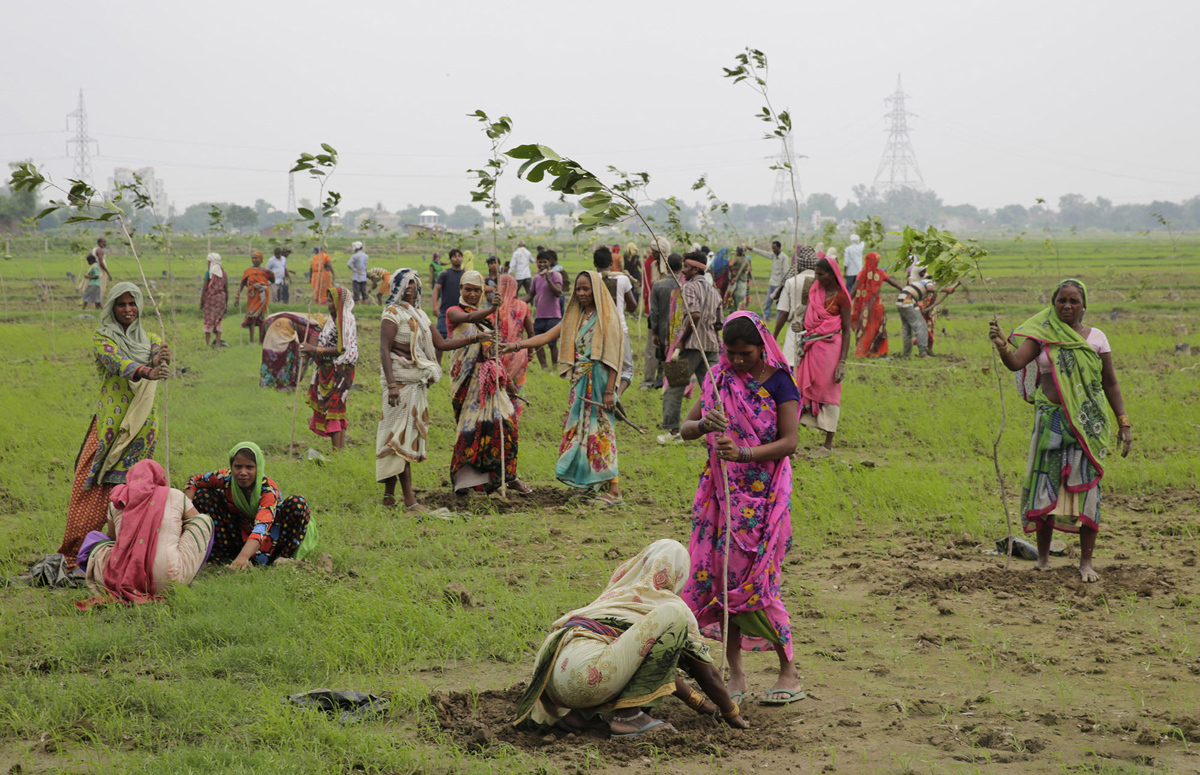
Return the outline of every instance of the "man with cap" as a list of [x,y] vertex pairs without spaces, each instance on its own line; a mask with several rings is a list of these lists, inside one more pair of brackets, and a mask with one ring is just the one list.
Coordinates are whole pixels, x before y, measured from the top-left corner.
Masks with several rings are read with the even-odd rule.
[[522,239],[512,254],[510,261],[509,270],[518,284],[519,292],[529,293],[532,281],[532,271],[531,266],[532,256]]
[[368,300],[367,284],[368,280],[367,271],[369,258],[361,241],[354,241],[351,245],[352,254],[346,265],[353,272],[351,277],[353,298],[355,302],[364,302]]

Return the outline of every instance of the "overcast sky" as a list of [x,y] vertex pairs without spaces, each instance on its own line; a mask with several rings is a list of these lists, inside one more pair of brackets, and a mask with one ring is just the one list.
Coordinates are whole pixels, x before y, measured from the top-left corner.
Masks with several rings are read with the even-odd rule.
[[[855,184],[873,182],[885,146],[884,103],[901,75],[909,99],[911,137],[925,182],[947,202],[992,207],[1075,193],[1126,203],[1200,195],[1200,45],[1200,3],[1191,0],[1130,2],[1057,0],[855,2],[790,0],[578,3],[519,0],[510,3],[269,0],[93,3],[5,2],[5,78],[0,86],[0,162],[32,157],[60,179],[73,173],[64,122],[83,88],[92,136],[100,142],[93,177],[106,181],[115,166],[153,166],[178,209],[200,201],[287,204],[287,170],[298,153],[330,142],[343,156],[333,184],[349,209],[382,202],[389,211],[420,202],[449,208],[470,201],[468,169],[486,161],[488,142],[469,113],[479,108],[514,119],[513,143],[541,142],[599,172],[608,165],[651,173],[651,195],[697,198],[689,186],[702,172],[725,201],[769,203],[777,174],[768,168],[778,145],[762,140],[758,95],[721,77],[745,45],[763,49],[770,58],[769,86],[775,107],[792,111],[802,191],[833,193],[844,204]],[[502,200],[521,192],[539,204],[552,197],[543,187],[515,181],[515,166],[499,186]],[[297,196],[315,198],[315,185],[297,177]]]

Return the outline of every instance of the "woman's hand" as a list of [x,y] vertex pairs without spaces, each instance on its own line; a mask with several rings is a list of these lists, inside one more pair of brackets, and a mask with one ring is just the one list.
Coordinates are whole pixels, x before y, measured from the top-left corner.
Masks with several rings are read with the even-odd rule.
[[169,365],[164,363],[152,366],[148,375],[147,378],[151,380],[164,380],[169,378],[171,371]]
[[318,355],[321,349],[317,346],[307,342],[300,344],[300,350],[301,354],[313,356]]
[[1127,457],[1131,449],[1132,441],[1132,434],[1131,427],[1127,426],[1123,426],[1119,430],[1118,436],[1121,443],[1121,457]]
[[524,349],[523,342],[507,342],[501,344],[499,349],[500,355],[505,355],[514,353]]
[[228,567],[232,570],[241,570],[249,568],[251,564],[249,559],[240,556],[231,561]]
[[400,387],[398,384],[388,388],[387,393],[387,399],[389,406],[395,406],[399,403]]
[[614,391],[609,390],[604,393],[603,402],[604,409],[609,412],[613,412],[615,409],[615,400]]
[[989,325],[989,338],[997,350],[1007,348],[1007,340],[997,321],[994,318]]
[[834,378],[835,383],[841,383],[845,374],[845,361],[839,361],[835,367]]
[[750,726],[746,720],[740,714],[730,718],[729,718],[722,715],[721,717],[730,728],[743,730],[748,729]]
[[157,366],[161,363],[169,363],[171,360],[171,353],[169,347],[164,344],[160,348],[153,360],[153,365]]
[[804,329],[804,324],[802,319],[797,318],[791,322],[790,327],[793,332],[798,335],[803,333]]
[[727,436],[720,436],[717,440],[717,455],[722,459],[732,462],[736,462],[739,458],[740,450],[735,440]]
[[702,425],[701,430],[707,432],[723,432],[728,426],[728,421],[724,414],[718,409],[712,409],[705,413],[702,419]]

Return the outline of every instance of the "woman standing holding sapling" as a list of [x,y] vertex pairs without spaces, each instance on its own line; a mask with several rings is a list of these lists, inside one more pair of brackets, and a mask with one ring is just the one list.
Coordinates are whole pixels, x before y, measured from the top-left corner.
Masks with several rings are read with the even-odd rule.
[[381,377],[383,393],[381,417],[377,432],[376,455],[376,479],[384,484],[383,506],[395,506],[395,485],[400,482],[406,509],[414,513],[422,511],[412,487],[412,464],[425,461],[429,419],[428,388],[442,377],[442,371],[437,359],[438,351],[457,349],[482,341],[481,336],[445,341],[420,306],[421,282],[416,270],[404,268],[393,271],[390,293],[384,304],[380,334]]
[[816,451],[819,456],[829,456],[839,420],[841,388],[850,341],[851,302],[837,265],[825,257],[816,263],[815,281],[810,289],[804,321],[804,334],[800,358],[795,371],[796,382],[800,395],[800,423],[825,432],[824,445]]
[[100,324],[93,338],[93,347],[102,380],[99,397],[77,459],[63,542],[58,550],[72,570],[76,565],[76,556],[84,538],[89,532],[100,530],[106,522],[110,497],[115,486],[126,482],[127,472],[139,461],[153,458],[156,441],[156,415],[154,405],[157,381],[169,377],[170,352],[157,335],[145,331],[140,317],[143,301],[142,291],[134,283],[120,282],[110,290],[100,315]]
[[[797,389],[782,352],[759,318],[751,312],[735,312],[726,320],[722,335],[725,347],[719,362],[704,381],[702,398],[692,408],[680,432],[685,440],[705,439],[709,454],[693,504],[693,527],[689,546],[691,577],[681,596],[697,617],[703,634],[721,640],[724,614],[726,524],[731,524],[733,542],[729,548],[729,626],[727,653],[730,669],[729,692],[736,702],[749,691],[741,651],[776,650],[780,668],[777,680],[760,701],[765,705],[784,705],[804,698],[794,663],[790,623],[780,595],[781,570],[791,539],[790,497],[792,488],[790,456],[797,446]],[[722,460],[727,477],[730,513],[726,513],[725,482],[722,477]]]
[[588,271],[579,273],[562,322],[543,334],[518,342],[504,345],[501,352],[540,347],[561,339],[558,364],[560,376],[571,379],[571,402],[566,416],[556,469],[558,480],[572,487],[597,491],[596,501],[605,505],[624,505],[620,490],[614,416],[617,375],[623,359],[624,336],[613,296],[608,293],[598,272]]
[[[1050,306],[1018,326],[1011,338],[1006,338],[996,320],[990,324],[990,337],[1004,365],[1011,371],[1024,371],[1020,383],[1025,399],[1035,405],[1035,419],[1022,499],[1022,514],[1025,533],[1037,531],[1038,570],[1048,570],[1050,546],[1054,529],[1080,534],[1082,582],[1096,582],[1100,578],[1092,566],[1093,551],[1100,526],[1100,480],[1104,474],[1103,463],[1112,444],[1113,424],[1105,404],[1115,413],[1122,458],[1128,454],[1132,443],[1131,423],[1125,409],[1107,337],[1100,329],[1082,324],[1087,305],[1087,290],[1081,281],[1067,278],[1056,287]],[[1009,340],[1018,337],[1024,339],[1015,350],[1010,350]]]
[[496,356],[491,316],[496,310],[494,294],[489,292],[489,306],[479,307],[484,294],[484,279],[478,271],[468,270],[461,278],[459,304],[447,310],[448,333],[471,336],[475,341],[467,347],[456,351],[451,367],[453,406],[457,428],[457,436],[451,460],[452,487],[457,495],[465,495],[470,488],[490,492],[499,488],[502,480],[522,494],[528,494],[532,491],[517,478],[517,462],[519,438],[513,404],[506,389],[509,377]]
[[877,252],[868,252],[865,257],[865,263],[856,280],[851,313],[851,325],[857,337],[855,356],[861,358],[885,356],[889,353],[886,310],[882,300],[882,284],[886,283],[902,291],[902,286],[894,280],[879,266],[880,256]]
[[355,367],[358,358],[356,324],[352,294],[343,287],[335,286],[327,292],[327,306],[330,316],[318,336],[317,344],[302,343],[300,352],[316,359],[316,366],[307,397],[307,403],[314,410],[309,429],[318,435],[330,438],[334,449],[341,449],[345,447],[347,423],[347,400],[354,381]]
[[207,255],[208,268],[205,274],[203,287],[200,300],[200,306],[203,317],[203,327],[206,345],[210,345],[215,349],[221,345],[222,320],[228,309],[228,275],[223,271],[221,255],[214,252]]

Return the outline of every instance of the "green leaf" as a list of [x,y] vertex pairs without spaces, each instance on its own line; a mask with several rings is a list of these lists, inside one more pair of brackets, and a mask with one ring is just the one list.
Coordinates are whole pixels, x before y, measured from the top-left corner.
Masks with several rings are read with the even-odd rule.
[[321,146],[328,154],[336,156],[337,152],[333,147],[325,143],[321,143]]
[[298,214],[302,217],[308,220],[315,220],[315,213],[311,209],[300,207],[302,208],[298,208]]

